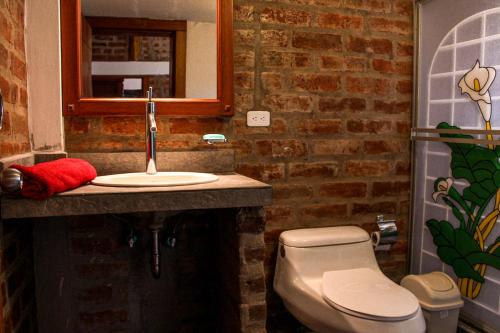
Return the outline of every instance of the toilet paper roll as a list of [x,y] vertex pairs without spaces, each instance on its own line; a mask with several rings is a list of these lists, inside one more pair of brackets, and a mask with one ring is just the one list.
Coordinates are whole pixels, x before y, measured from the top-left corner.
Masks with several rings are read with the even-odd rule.
[[382,221],[378,220],[377,223],[379,231],[372,232],[371,236],[373,244],[376,250],[389,250],[392,244],[397,243],[398,232],[395,220],[386,221]]

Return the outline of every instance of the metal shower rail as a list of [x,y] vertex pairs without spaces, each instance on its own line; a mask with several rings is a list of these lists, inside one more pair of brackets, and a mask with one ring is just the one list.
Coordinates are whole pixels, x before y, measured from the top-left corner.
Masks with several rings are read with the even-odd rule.
[[441,137],[429,136],[424,136],[427,134],[455,134],[474,135],[483,134],[500,135],[500,130],[491,130],[469,129],[446,129],[424,128],[412,128],[411,133],[411,140],[416,141],[446,142],[451,143],[479,144],[486,144],[500,145],[500,140],[494,140],[480,139],[472,138],[474,139],[460,138]]

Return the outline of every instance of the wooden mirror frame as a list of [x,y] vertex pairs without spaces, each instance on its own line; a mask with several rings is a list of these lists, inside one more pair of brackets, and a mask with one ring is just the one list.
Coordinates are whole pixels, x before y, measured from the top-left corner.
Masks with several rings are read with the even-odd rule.
[[[146,98],[95,98],[83,97],[83,87],[81,78],[82,70],[82,29],[81,0],[61,0],[61,37],[63,113],[65,116],[78,115],[96,116],[101,115],[143,115],[145,108]],[[217,99],[181,98],[159,98],[155,99],[158,114],[172,116],[230,116],[234,115],[233,102],[233,44],[232,40],[233,28],[233,0],[217,0],[217,5]]]

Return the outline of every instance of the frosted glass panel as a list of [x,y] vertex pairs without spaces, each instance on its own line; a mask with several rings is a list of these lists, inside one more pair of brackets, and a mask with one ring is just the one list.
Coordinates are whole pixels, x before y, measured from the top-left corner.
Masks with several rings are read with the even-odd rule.
[[422,25],[419,29],[420,33],[418,96],[415,151],[413,207],[412,269],[414,273],[424,273],[434,271],[445,271],[456,280],[466,302],[463,313],[476,318],[483,324],[494,327],[500,320],[500,273],[493,267],[500,267],[500,259],[492,254],[500,247],[500,241],[495,240],[499,234],[500,198],[500,135],[494,130],[500,130],[500,76],[500,31],[500,9],[498,1],[484,2],[479,3],[466,0],[432,0],[419,5]]

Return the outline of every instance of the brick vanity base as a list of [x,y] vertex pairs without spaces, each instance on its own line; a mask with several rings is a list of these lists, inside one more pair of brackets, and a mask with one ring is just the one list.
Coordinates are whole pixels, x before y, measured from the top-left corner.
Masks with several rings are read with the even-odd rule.
[[[102,215],[38,219],[35,224],[35,258],[38,322],[39,331],[55,333],[62,332],[136,332],[140,331],[169,333],[186,332],[266,332],[266,291],[264,267],[264,208],[239,208],[233,209],[126,215]],[[174,228],[177,242],[174,249],[162,244],[162,275],[159,280],[153,279],[150,268],[151,237],[147,227],[153,219],[164,221],[164,237],[171,235]],[[136,246],[130,249],[125,241],[129,226],[133,226],[139,236]]]

